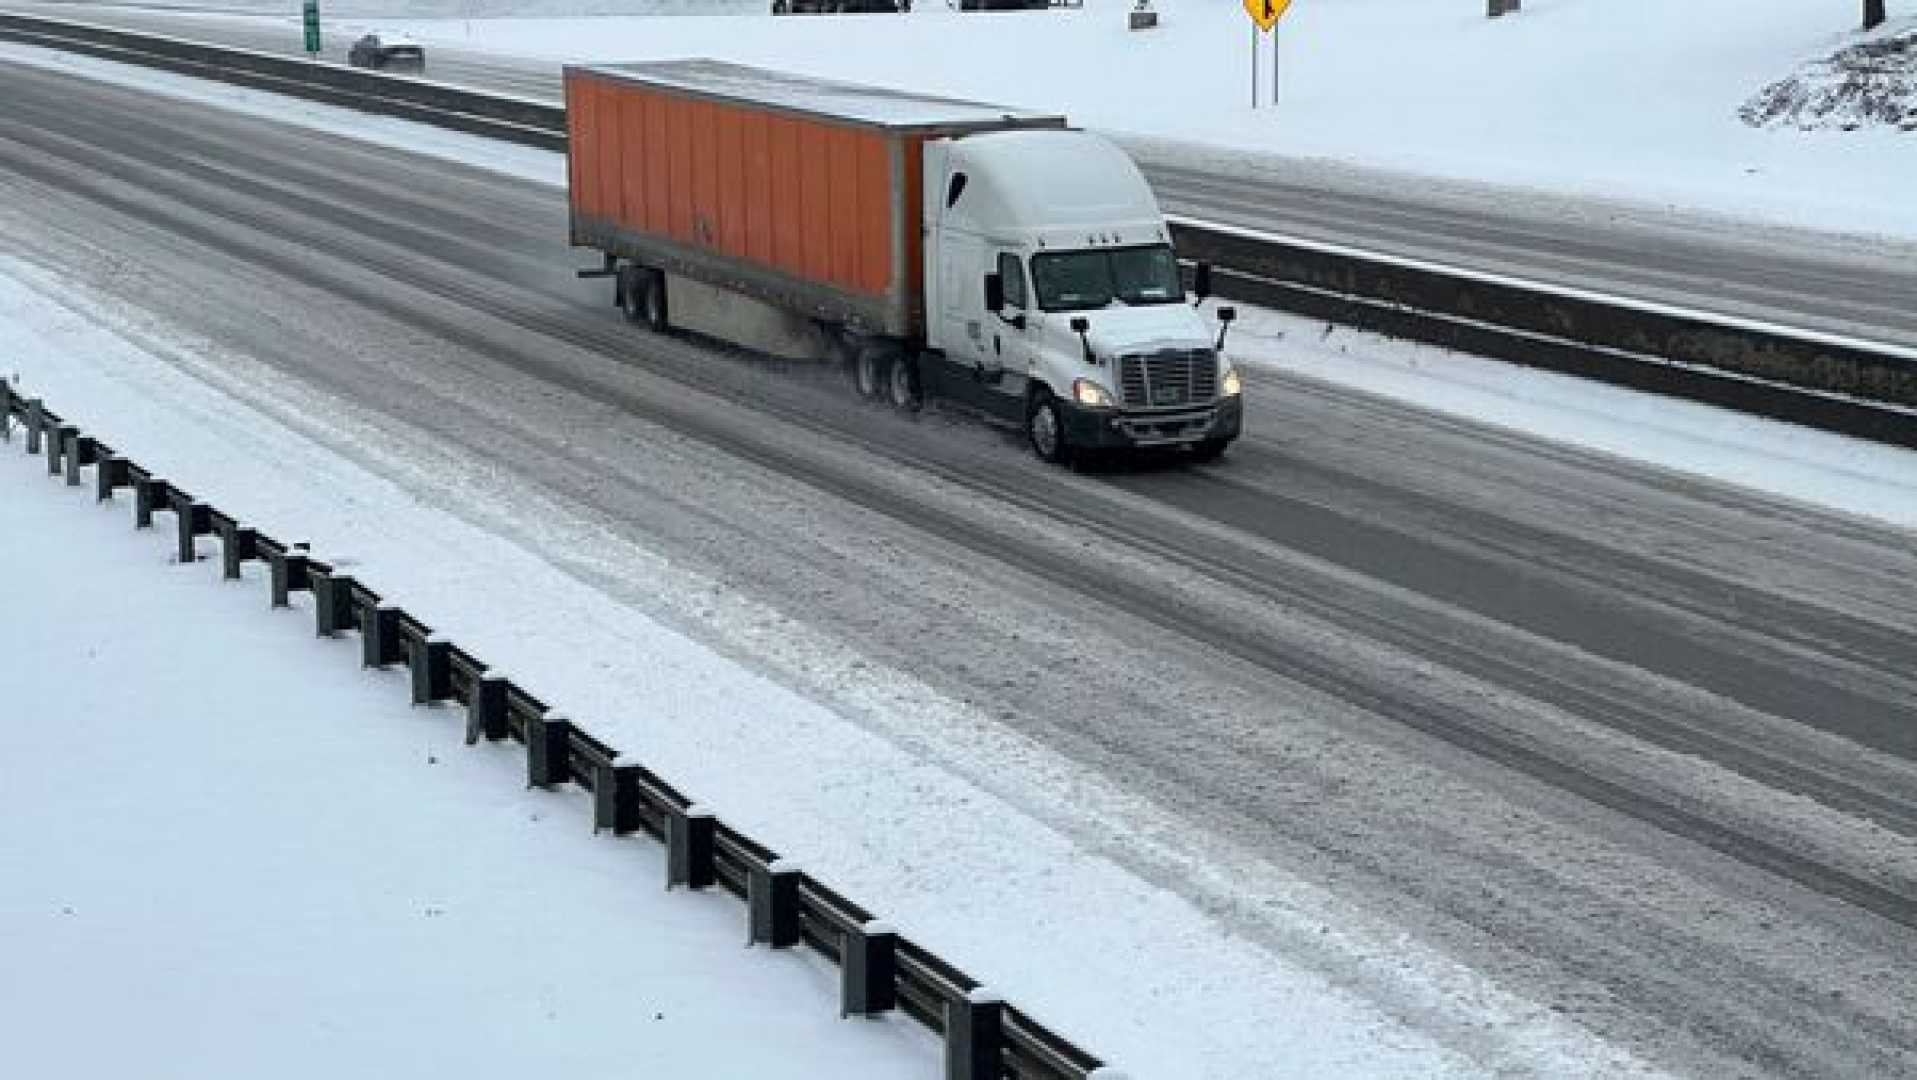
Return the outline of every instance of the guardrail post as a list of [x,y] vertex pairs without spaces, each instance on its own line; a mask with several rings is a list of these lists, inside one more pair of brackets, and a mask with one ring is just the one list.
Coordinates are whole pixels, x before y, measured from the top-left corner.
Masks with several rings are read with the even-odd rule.
[[630,834],[640,827],[640,798],[638,780],[643,770],[637,765],[627,765],[606,761],[595,766],[593,790],[594,798],[594,833],[609,829],[616,836]]
[[24,423],[26,431],[26,440],[25,451],[29,454],[39,453],[44,419],[44,407],[43,400],[39,398],[27,399]]
[[845,935],[841,956],[842,992],[841,1016],[870,1016],[892,1010],[897,1007],[897,934],[889,924],[874,920],[849,928]]
[[393,602],[380,601],[364,609],[361,614],[362,652],[362,666],[368,668],[383,668],[408,657],[400,634],[402,609]]
[[748,872],[748,945],[764,943],[776,949],[796,945],[800,939],[799,896],[800,872],[796,864],[786,859],[777,859],[764,867],[752,866]]
[[49,423],[47,427],[48,443],[46,450],[46,457],[49,476],[59,476],[62,472],[62,455],[69,439],[77,436],[79,430],[77,425],[66,423]]
[[569,777],[569,742],[572,724],[557,713],[549,710],[529,722],[526,733],[528,787],[548,788],[565,782]]
[[133,482],[135,493],[135,529],[151,528],[153,513],[162,506],[158,505],[164,502],[170,487],[165,480],[148,476]]
[[243,562],[259,558],[258,535],[257,530],[232,522],[224,522],[219,527],[222,549],[222,571],[224,580],[240,580],[241,568]]
[[1002,1074],[1003,1015],[1004,1001],[999,994],[983,986],[973,989],[963,998],[946,1004],[946,1080],[997,1080]]
[[341,631],[354,628],[355,620],[352,597],[354,582],[351,576],[335,574],[317,577],[313,584],[316,637],[333,638]]
[[96,472],[96,502],[102,502],[110,500],[117,488],[130,485],[130,466],[127,459],[118,455],[110,455],[102,459]]
[[716,883],[716,817],[702,807],[691,805],[683,809],[668,805],[665,814],[667,857],[667,889],[682,885],[695,890],[710,887]]
[[180,563],[190,563],[198,560],[196,537],[211,532],[211,509],[207,504],[193,499],[181,492],[173,492],[170,501],[177,523],[177,558]]
[[290,593],[296,591],[306,591],[311,589],[310,557],[304,552],[285,550],[269,556],[271,607],[282,608],[290,606]]
[[412,704],[429,705],[452,697],[450,658],[451,654],[451,642],[441,635],[433,634],[420,641],[413,642],[409,652],[412,689]]
[[75,434],[68,442],[64,450],[65,478],[68,486],[80,486],[82,467],[94,465],[97,460],[97,440],[89,436]]
[[507,709],[508,680],[503,673],[487,670],[474,678],[469,695],[467,725],[465,739],[466,745],[475,745],[482,735],[489,741],[498,741],[509,737]]

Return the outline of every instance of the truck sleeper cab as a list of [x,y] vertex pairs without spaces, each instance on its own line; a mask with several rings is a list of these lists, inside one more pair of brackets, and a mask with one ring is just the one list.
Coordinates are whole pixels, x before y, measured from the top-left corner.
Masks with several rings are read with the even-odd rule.
[[763,300],[824,330],[841,353],[859,393],[914,410],[928,398],[954,400],[1021,425],[1037,454],[1061,462],[1077,451],[1176,445],[1213,458],[1242,431],[1238,377],[1222,357],[1222,336],[1188,302],[1169,232],[1144,177],[1120,148],[1055,116],[795,76],[706,59],[566,67],[571,243],[600,252],[604,264],[580,275],[611,277],[615,300],[633,320],[666,329],[670,277],[685,277]]
[[1201,456],[1216,456],[1241,431],[1242,413],[1238,380],[1221,356],[1212,331],[1189,305],[1168,231],[1147,183],[1127,154],[1100,136],[1070,129],[992,132],[927,142],[922,153],[930,197],[924,202],[928,348],[932,392],[967,401],[1023,423],[1036,453],[1060,461],[1074,451],[1190,443]]

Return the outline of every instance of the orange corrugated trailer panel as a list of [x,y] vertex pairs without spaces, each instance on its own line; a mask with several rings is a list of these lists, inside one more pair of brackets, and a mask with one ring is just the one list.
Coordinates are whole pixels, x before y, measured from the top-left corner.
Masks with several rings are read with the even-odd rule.
[[1063,119],[973,103],[809,79],[708,60],[569,67],[565,68],[572,243],[781,303],[801,312],[868,332],[907,336],[923,332],[919,152],[924,139],[1015,127],[1063,127]]

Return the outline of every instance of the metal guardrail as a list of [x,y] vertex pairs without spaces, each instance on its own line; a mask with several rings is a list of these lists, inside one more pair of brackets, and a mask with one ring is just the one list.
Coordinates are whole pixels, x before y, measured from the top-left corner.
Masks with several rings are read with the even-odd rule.
[[81,487],[84,469],[92,469],[96,502],[110,501],[120,489],[132,490],[135,528],[152,528],[156,515],[173,515],[178,562],[200,561],[200,537],[217,536],[223,580],[239,580],[246,562],[266,563],[272,608],[290,608],[294,593],[309,593],[318,636],[359,633],[364,667],[406,666],[414,705],[454,704],[464,709],[466,742],[515,740],[525,746],[528,785],[548,789],[571,783],[592,794],[594,831],[620,836],[644,832],[667,847],[666,888],[722,888],[747,902],[748,943],[780,949],[807,945],[841,969],[841,1016],[871,1016],[899,1009],[944,1038],[945,1080],[1122,1080],[1124,1075],[979,984],[971,977],[764,845],[714,816],[666,781],[490,667],[343,570],[314,557],[305,545],[279,541],[121,455],[114,448],[0,379],[0,442],[12,442],[12,420],[21,420],[27,453],[45,453],[49,475]]
[[1471,353],[1721,406],[1881,442],[1917,448],[1917,352],[1687,311],[1537,284],[1302,242],[1285,242],[1218,225],[1173,218],[1172,231],[1181,258],[1214,264],[1214,286],[1222,296]]
[[[1715,317],[1379,255],[1280,239],[1220,225],[1174,218],[1171,226],[1182,258],[1213,263],[1218,295],[1467,352],[1724,407],[1880,442],[1917,448],[1917,353],[1736,319]],[[566,148],[564,108],[557,105],[287,57],[33,16],[0,14],[0,36],[289,94],[559,151]]]
[[395,76],[324,62],[43,17],[0,13],[0,38],[49,47],[319,101],[561,152],[566,148],[564,108],[547,102],[468,90],[419,78]]

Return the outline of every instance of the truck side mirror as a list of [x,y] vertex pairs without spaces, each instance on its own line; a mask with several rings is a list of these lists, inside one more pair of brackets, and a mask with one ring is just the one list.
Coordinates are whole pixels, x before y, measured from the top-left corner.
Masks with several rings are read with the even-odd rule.
[[1216,350],[1222,354],[1229,326],[1236,320],[1236,307],[1224,306],[1218,310],[1217,315],[1220,325],[1216,346]]
[[1083,357],[1088,364],[1097,364],[1097,359],[1094,351],[1089,342],[1088,334],[1090,327],[1089,319],[1082,316],[1074,316],[1069,321],[1069,326],[1072,332],[1080,336],[1082,345]]
[[1201,261],[1194,264],[1193,275],[1193,291],[1200,304],[1212,294],[1212,266],[1207,262]]
[[1002,278],[997,272],[984,274],[984,303],[986,311],[996,314],[1001,313],[1004,306],[1004,294]]

